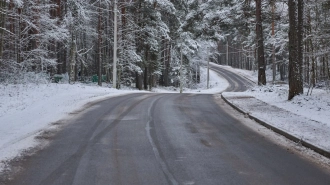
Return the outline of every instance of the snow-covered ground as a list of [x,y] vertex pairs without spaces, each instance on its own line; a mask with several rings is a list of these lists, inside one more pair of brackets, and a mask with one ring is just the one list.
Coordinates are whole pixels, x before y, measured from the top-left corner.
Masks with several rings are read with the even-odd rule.
[[[301,139],[330,152],[330,143],[329,139],[330,133],[330,92],[325,89],[314,89],[311,95],[307,96],[306,93],[309,89],[304,88],[305,94],[297,96],[292,100],[288,102],[288,85],[284,84],[272,85],[270,82],[269,85],[263,86],[256,86],[245,92],[227,92],[223,93],[223,96],[228,98],[235,105],[252,115],[266,122],[273,126],[291,134]],[[252,80],[252,81],[257,82],[257,73],[252,71],[234,69],[227,66],[225,68]],[[281,109],[267,109],[265,104],[273,106]],[[254,96],[257,100],[249,98]],[[276,110],[276,112],[272,112],[271,110]]]
[[[306,87],[304,90],[304,94],[294,97],[294,99],[288,102],[288,88],[289,88],[287,84],[281,84],[275,85],[269,84],[265,86],[256,86],[245,92],[234,92],[226,93],[233,95],[252,96],[267,103],[278,107],[313,120],[330,125],[330,91],[323,89],[313,89],[312,95],[307,96],[306,93],[308,90]],[[252,71],[237,69],[235,69],[227,66],[223,68],[233,71],[257,83],[257,73]]]
[[126,93],[131,93],[131,91],[119,91],[115,89],[102,87],[79,84],[74,85],[49,83],[50,84],[30,84],[4,85],[0,85],[0,160],[5,160],[14,157],[24,150],[37,144],[34,138],[37,135],[43,130],[51,127],[51,123],[56,122],[78,108],[89,102],[112,96],[120,95]]
[[[53,123],[64,118],[87,103],[110,97],[123,95],[129,93],[137,93],[146,92],[151,93],[148,91],[128,90],[119,90],[107,87],[100,87],[95,84],[58,84],[52,83],[35,85],[37,84],[28,84],[6,85],[0,85],[0,161],[9,160],[15,157],[28,148],[33,147],[39,144],[34,138],[43,131],[55,127]],[[216,73],[210,71],[210,88],[206,90],[206,73],[201,76],[201,82],[199,88],[192,90],[184,89],[184,93],[198,92],[199,93],[218,93],[227,88],[228,82],[219,77]],[[179,93],[179,90],[172,87],[167,89],[163,88],[153,88],[152,91],[157,92]],[[3,164],[0,163],[0,171]]]

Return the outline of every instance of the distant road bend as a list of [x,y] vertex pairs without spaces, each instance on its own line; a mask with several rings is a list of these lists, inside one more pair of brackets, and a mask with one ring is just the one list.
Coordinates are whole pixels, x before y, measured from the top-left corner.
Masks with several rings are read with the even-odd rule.
[[[221,100],[217,104],[213,95],[191,94],[164,94],[140,93],[111,98],[89,106],[84,111],[79,112],[63,124],[63,129],[59,131],[52,137],[49,146],[39,151],[34,155],[21,160],[18,165],[22,170],[12,176],[12,180],[2,181],[6,184],[25,185],[66,185],[92,185],[96,184],[103,185],[186,185],[257,184],[292,185],[315,184],[322,185],[329,184],[330,180],[329,172],[273,143],[269,140],[244,125],[225,110],[228,106]],[[231,85],[226,91],[244,91],[250,82],[243,78],[221,68],[213,66],[213,70],[226,78]]]

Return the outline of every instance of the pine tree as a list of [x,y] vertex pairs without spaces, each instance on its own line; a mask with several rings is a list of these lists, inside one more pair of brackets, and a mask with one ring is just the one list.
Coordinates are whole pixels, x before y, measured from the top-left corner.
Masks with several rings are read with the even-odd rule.
[[266,68],[264,54],[263,32],[262,27],[261,8],[261,0],[256,0],[256,32],[257,48],[257,52],[258,70],[258,85],[265,85],[266,83],[266,76],[265,72]]
[[302,62],[298,60],[302,60],[301,54],[302,54],[301,46],[298,44],[301,44],[301,41],[297,41],[303,37],[300,35],[302,31],[302,26],[300,22],[301,21],[302,21],[301,15],[296,16],[298,13],[302,13],[302,9],[297,12],[297,7],[302,8],[302,5],[303,1],[298,0],[298,4],[295,0],[289,0],[288,2],[289,14],[289,22],[290,26],[289,35],[289,91],[288,100],[290,100],[295,96],[303,93],[302,77],[302,70],[301,72],[302,66],[301,68]]

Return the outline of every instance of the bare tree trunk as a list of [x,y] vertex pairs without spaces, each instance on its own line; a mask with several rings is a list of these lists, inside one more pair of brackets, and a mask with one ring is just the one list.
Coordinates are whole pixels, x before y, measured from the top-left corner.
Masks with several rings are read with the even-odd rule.
[[[276,63],[275,58],[276,60],[275,55],[275,43],[273,43],[272,50],[272,63],[273,79],[273,84],[275,83],[276,79]],[[273,1],[272,4],[272,37],[274,40],[275,34],[275,1]]]
[[[297,6],[297,4],[295,0],[290,0],[288,1],[289,13],[289,22],[290,26],[289,31],[289,91],[288,100],[290,100],[295,96],[303,93],[302,84],[302,79],[301,76],[300,78],[302,66],[301,68],[301,63],[299,60],[301,56],[300,56],[299,52],[302,52],[301,48],[299,44],[299,43],[301,44],[302,43],[297,41],[303,37],[300,35],[302,31],[298,31],[298,29],[303,28],[299,26],[303,23],[299,23],[300,19],[297,22],[297,7],[301,7],[301,5]],[[298,11],[301,13],[301,10]]]
[[147,90],[148,90],[148,67],[145,67],[144,74],[144,89]]
[[298,69],[296,58],[297,60],[297,50],[296,37],[297,39],[296,32],[297,28],[296,27],[296,4],[294,0],[290,0],[288,1],[289,15],[289,23],[290,27],[289,30],[289,92],[288,99],[291,100],[297,93],[296,74]]
[[20,41],[22,38],[22,20],[21,16],[22,10],[21,8],[18,8],[18,38],[16,42],[17,48],[17,62],[20,63],[22,59],[21,58],[21,54],[22,50],[21,48],[22,46],[20,45]]
[[310,66],[309,64],[310,60],[310,56],[308,56],[310,53],[309,40],[305,41],[305,46],[306,44],[305,50],[305,54],[306,52],[307,56],[305,56],[305,65],[304,63],[305,67],[305,82],[308,83],[310,78],[309,71],[309,66]]
[[6,0],[1,0],[0,3],[0,29],[1,27],[0,32],[0,62],[1,64],[1,60],[3,55],[3,46],[4,34],[5,36],[4,32],[6,19],[7,14],[6,16]]
[[299,69],[297,78],[298,78],[297,85],[297,89],[299,94],[303,94],[303,33],[304,29],[303,24],[304,0],[298,0],[298,6],[297,4],[298,13],[297,22],[298,20],[297,27],[298,25],[297,34],[297,56]]
[[329,56],[328,54],[326,58],[327,68],[327,75],[328,73],[327,77],[329,81],[330,79],[330,70],[329,66],[330,68],[329,63]]
[[[307,56],[305,58],[305,82],[308,84],[310,84],[311,80],[310,69],[311,54],[313,54],[313,49],[312,42],[311,38],[309,38],[305,41],[306,45],[306,48],[305,48]],[[305,32],[309,35],[310,35],[312,30],[311,25],[311,14],[309,9],[308,8],[307,17],[307,23]]]
[[149,49],[148,51],[148,47],[146,44],[145,49],[145,59],[146,61],[144,65],[145,65],[144,68],[145,66],[144,75],[144,89],[147,90],[148,90],[148,81],[149,83],[148,78],[148,73],[149,73],[148,69],[149,63],[148,65],[149,61],[148,63],[149,57],[148,53]]
[[323,54],[322,59],[322,77],[321,75],[322,79],[325,79],[326,75],[326,66],[325,57]]
[[256,0],[256,31],[257,47],[257,52],[258,70],[258,85],[266,85],[265,64],[264,53],[263,34],[262,28],[261,11],[261,0]]
[[[10,33],[14,33],[15,18],[14,18],[13,14],[14,12],[14,4],[13,0],[10,0],[8,6],[9,15],[8,19],[9,27],[9,31]],[[8,48],[10,51],[9,57],[13,59],[15,58],[15,47],[16,43],[14,42],[9,42],[7,46],[7,50]],[[10,38],[10,40],[15,40],[15,36],[11,35]],[[34,22],[36,18],[35,19],[35,16],[33,20]],[[36,48],[31,48],[31,50],[34,49]],[[6,28],[6,23],[5,26],[4,28]],[[35,34],[35,32],[31,33],[34,34]],[[32,9],[33,11],[35,10],[33,9]],[[12,15],[10,15],[11,13]],[[37,15],[37,12],[36,13]],[[7,25],[8,27],[8,24]]]
[[72,34],[71,46],[70,51],[70,69],[69,80],[71,85],[74,81],[75,73],[75,68],[76,58],[75,60],[76,52],[75,54],[76,48],[76,41],[75,36],[76,35]]
[[[62,62],[63,62],[62,58],[64,56],[62,56],[63,54],[61,50],[61,42],[56,42],[55,48],[56,52],[57,62],[57,73],[60,74],[61,74],[63,70],[63,66]],[[60,25],[62,20],[62,16],[61,12],[62,12],[61,0],[56,0],[56,5],[57,5],[55,17],[58,19],[57,24],[58,25]]]
[[170,43],[169,44],[169,40],[166,40],[167,60],[165,62],[165,87],[169,86],[169,70],[171,69],[169,69],[171,61],[171,54],[172,50],[171,46],[172,47]]
[[[68,71],[68,67],[67,63],[68,63],[67,59],[68,53],[69,50],[64,47],[63,48],[63,49],[60,56],[61,56],[60,58],[62,65],[62,73],[67,73]],[[64,14],[66,15],[68,12],[67,13],[68,9],[67,0],[64,0]],[[62,20],[64,16],[63,14],[59,12],[61,16],[61,20]],[[64,46],[62,45],[64,44],[60,44],[60,47]]]
[[140,90],[144,89],[142,87],[142,80],[143,82],[142,77],[142,75],[137,72],[136,73],[136,88],[138,88]]
[[98,15],[99,13],[98,18],[98,85],[101,86],[102,86],[102,54],[101,50],[102,51],[101,47],[102,41],[101,22],[102,11],[101,10],[101,1],[99,0],[99,8],[98,8],[99,10]]
[[310,86],[315,87],[316,83],[316,57],[314,55],[314,48],[312,44],[313,44],[311,40],[311,42],[310,45],[312,49],[311,48],[312,56],[312,60],[311,69],[311,73]]

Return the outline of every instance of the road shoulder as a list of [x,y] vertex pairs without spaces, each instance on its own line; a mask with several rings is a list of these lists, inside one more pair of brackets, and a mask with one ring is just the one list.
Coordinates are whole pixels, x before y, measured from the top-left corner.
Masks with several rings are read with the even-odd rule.
[[[325,137],[321,137],[324,135],[330,135],[330,128],[328,128],[323,124],[318,122],[282,109],[275,106],[272,106],[264,102],[253,97],[254,96],[239,95],[236,93],[223,92],[221,98],[235,109],[242,113],[247,117],[254,120],[260,124],[284,136],[289,139],[302,145],[313,150],[318,153],[329,158],[330,158],[330,144]],[[316,132],[321,133],[318,135],[312,134]]]

